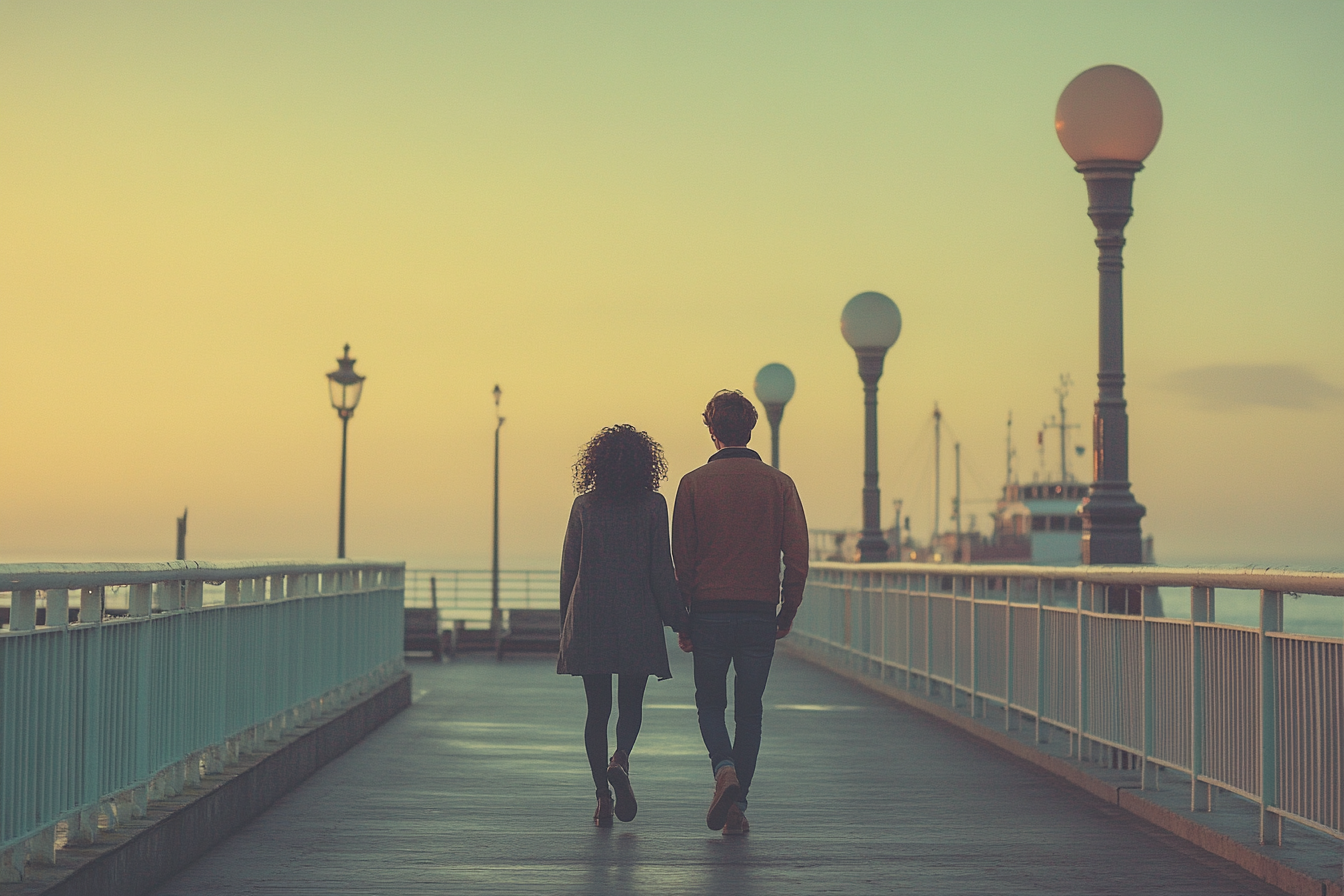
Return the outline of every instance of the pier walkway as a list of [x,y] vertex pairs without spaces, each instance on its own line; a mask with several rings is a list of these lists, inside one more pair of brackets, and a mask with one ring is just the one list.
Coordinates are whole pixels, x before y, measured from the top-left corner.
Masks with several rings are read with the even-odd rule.
[[642,733],[632,758],[632,776],[641,807],[636,821],[604,830],[591,826],[592,788],[582,750],[583,694],[577,680],[555,675],[551,658],[466,655],[451,663],[407,662],[414,679],[415,703],[200,861],[155,891],[155,896],[276,893],[307,894],[728,894],[735,896],[843,893],[1279,894],[1246,872],[946,725],[793,657],[778,654],[766,698],[765,741],[749,814],[754,830],[742,839],[708,831],[703,819],[711,781],[695,720],[689,657],[672,650],[674,679],[648,685]]

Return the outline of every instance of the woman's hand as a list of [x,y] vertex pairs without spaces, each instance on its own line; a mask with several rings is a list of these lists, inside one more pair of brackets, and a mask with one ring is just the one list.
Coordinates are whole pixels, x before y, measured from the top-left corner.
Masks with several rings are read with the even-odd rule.
[[688,633],[678,633],[678,645],[683,652],[692,653],[694,649],[692,641]]

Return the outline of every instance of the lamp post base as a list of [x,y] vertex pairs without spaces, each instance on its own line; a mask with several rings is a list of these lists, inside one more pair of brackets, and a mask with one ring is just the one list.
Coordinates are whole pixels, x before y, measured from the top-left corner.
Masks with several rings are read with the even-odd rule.
[[878,535],[873,535],[865,533],[858,543],[858,548],[860,553],[859,562],[883,562],[889,560],[889,546],[885,539]]
[[1094,484],[1093,493],[1083,508],[1082,563],[1086,565],[1139,564],[1143,561],[1142,535],[1140,521],[1147,509],[1138,503],[1126,487],[1121,494],[1107,494]]

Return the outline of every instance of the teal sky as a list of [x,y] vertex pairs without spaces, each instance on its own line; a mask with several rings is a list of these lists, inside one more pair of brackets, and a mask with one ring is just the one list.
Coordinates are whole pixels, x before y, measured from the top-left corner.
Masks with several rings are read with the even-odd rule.
[[161,558],[172,550],[173,517],[191,506],[193,557],[332,555],[340,431],[322,380],[346,340],[370,381],[351,428],[350,553],[461,566],[488,559],[493,384],[504,388],[504,564],[553,565],[571,495],[567,468],[580,444],[603,424],[633,422],[666,444],[674,481],[710,453],[698,412],[717,387],[749,388],[758,367],[776,360],[793,368],[799,389],[785,416],[783,459],[817,528],[859,524],[861,388],[837,321],[846,299],[870,288],[890,294],[906,319],[881,386],[883,522],[901,497],[918,533],[932,526],[927,423],[935,400],[964,450],[968,507],[982,523],[1003,480],[1004,418],[1013,410],[1023,479],[1038,469],[1034,433],[1052,412],[1058,374],[1072,373],[1071,419],[1089,421],[1096,371],[1095,255],[1083,184],[1053,136],[1054,101],[1073,75],[1101,62],[1130,66],[1151,81],[1164,104],[1164,134],[1137,182],[1125,262],[1132,477],[1161,561],[1343,564],[1344,476],[1334,459],[1344,434],[1344,158],[1344,3],[906,3],[0,4],[0,295],[1,351],[0,560]]

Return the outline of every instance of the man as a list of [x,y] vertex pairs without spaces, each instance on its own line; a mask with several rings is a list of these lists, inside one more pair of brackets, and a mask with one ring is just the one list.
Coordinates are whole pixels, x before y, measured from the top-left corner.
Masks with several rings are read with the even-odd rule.
[[[765,463],[747,445],[758,416],[754,405],[739,391],[719,391],[710,401],[702,415],[716,450],[705,465],[682,477],[675,502],[672,526],[672,548],[679,587],[691,616],[691,634],[679,634],[680,649],[694,653],[694,673],[699,724],[715,776],[714,794],[706,817],[708,828],[732,835],[748,833],[745,809],[761,743],[763,698],[776,641],[788,634],[802,598],[808,567],[808,534],[802,506],[792,479]],[[735,670],[735,737],[730,741],[726,725],[727,677],[730,664]],[[784,568],[781,586],[781,555]]]

